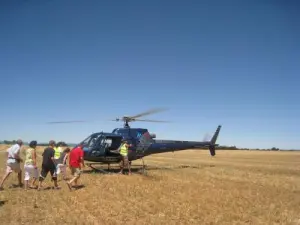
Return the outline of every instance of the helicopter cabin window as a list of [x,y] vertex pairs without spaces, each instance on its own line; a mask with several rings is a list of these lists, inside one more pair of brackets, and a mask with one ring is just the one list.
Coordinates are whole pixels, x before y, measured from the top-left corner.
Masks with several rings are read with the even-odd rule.
[[120,147],[121,143],[122,137],[106,137],[104,140],[104,144],[106,145],[106,149],[109,151],[114,150],[116,150]]

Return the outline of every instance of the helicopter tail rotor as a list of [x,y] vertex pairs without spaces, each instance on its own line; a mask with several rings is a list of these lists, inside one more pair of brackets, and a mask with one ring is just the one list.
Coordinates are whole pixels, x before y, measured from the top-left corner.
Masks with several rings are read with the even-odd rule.
[[203,142],[210,142],[210,141],[212,137],[209,133],[206,133],[203,138]]

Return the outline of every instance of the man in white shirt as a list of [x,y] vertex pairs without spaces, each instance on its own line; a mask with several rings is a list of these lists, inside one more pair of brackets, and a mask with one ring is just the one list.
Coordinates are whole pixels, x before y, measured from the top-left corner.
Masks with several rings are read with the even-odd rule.
[[5,181],[9,176],[12,172],[16,172],[18,175],[19,187],[23,186],[21,178],[22,174],[22,170],[21,169],[20,164],[23,160],[20,157],[20,151],[23,144],[22,140],[19,139],[16,144],[12,145],[8,150],[7,148],[7,155],[6,172],[0,184],[0,190],[3,190],[3,185]]

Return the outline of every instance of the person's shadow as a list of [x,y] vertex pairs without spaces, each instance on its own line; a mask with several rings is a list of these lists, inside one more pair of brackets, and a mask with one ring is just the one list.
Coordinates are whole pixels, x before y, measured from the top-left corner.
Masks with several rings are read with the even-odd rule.
[[73,186],[74,189],[77,190],[81,189],[85,187],[85,185],[76,185],[78,186]]
[[7,204],[7,200],[3,201],[0,201],[0,207],[4,205],[6,202]]

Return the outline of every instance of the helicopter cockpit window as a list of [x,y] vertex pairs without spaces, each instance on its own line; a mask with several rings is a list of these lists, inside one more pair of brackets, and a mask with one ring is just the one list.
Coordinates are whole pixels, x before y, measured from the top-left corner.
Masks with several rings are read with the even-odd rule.
[[92,135],[87,138],[82,142],[84,146],[85,147],[89,147],[87,148],[94,146],[100,135],[100,134],[98,135]]

